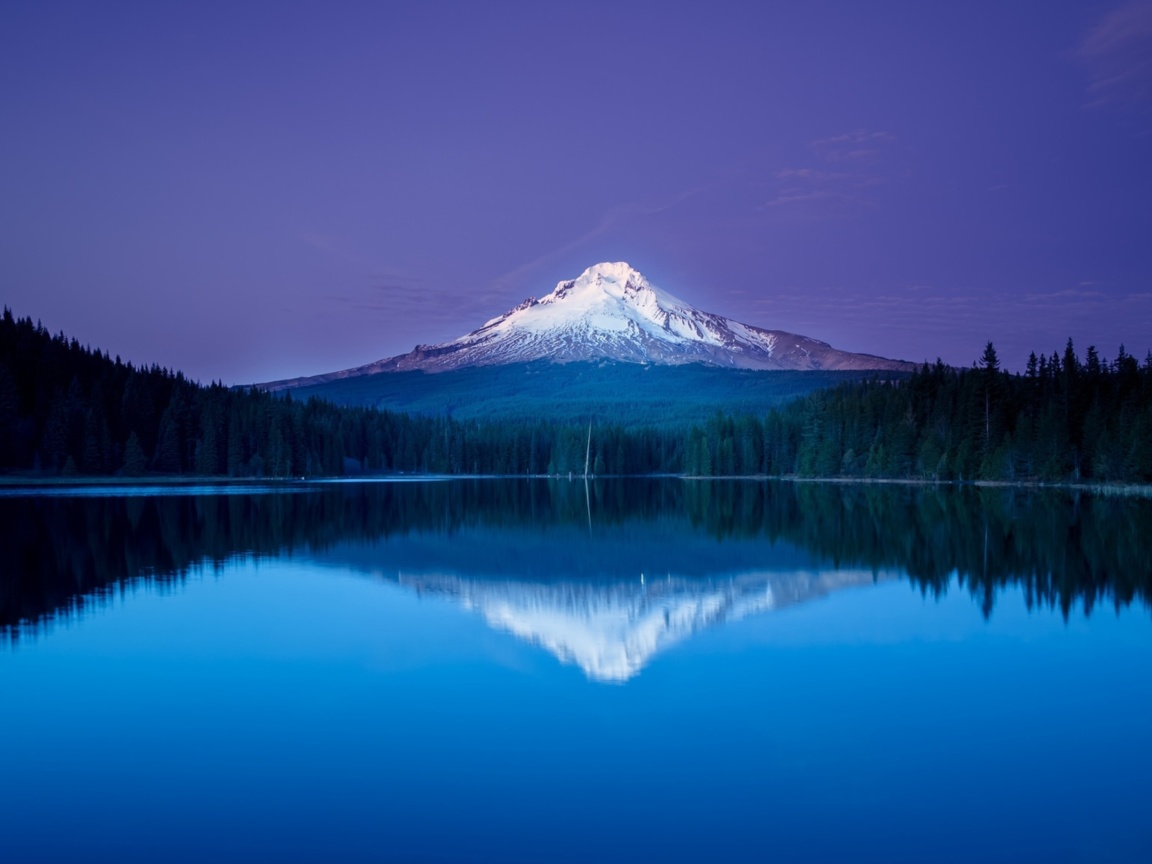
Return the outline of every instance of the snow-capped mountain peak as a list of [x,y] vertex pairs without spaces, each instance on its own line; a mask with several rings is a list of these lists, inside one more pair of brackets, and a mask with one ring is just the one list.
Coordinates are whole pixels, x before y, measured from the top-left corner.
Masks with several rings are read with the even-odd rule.
[[577,279],[560,282],[553,291],[538,301],[544,304],[566,302],[594,302],[609,299],[636,306],[649,305],[656,300],[656,290],[645,277],[625,262],[596,264],[583,272]]
[[[539,299],[530,298],[457,342],[500,349],[496,336],[517,343],[516,349],[552,347],[552,359],[596,359],[600,356],[628,360],[660,359],[661,343],[687,348],[693,341],[719,346],[725,342],[719,320],[658,289],[626,262],[598,264],[585,270],[577,279],[560,282],[553,291]],[[760,346],[770,354],[773,339],[769,338]],[[642,348],[650,349],[651,357],[642,352]]]
[[458,339],[435,345],[417,345],[412,352],[341,372],[266,385],[272,390],[382,372],[416,370],[439,372],[471,366],[484,366],[547,360],[560,363],[604,360],[671,365],[694,363],[741,369],[833,370],[911,370],[914,364],[836,350],[826,343],[784,331],[763,329],[701,310],[654,285],[626,262],[603,263],[590,267],[574,279],[559,282],[551,292],[537,299],[530,298]]

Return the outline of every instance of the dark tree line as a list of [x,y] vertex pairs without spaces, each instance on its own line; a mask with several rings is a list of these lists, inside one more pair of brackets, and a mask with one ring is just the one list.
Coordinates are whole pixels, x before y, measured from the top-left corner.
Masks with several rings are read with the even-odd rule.
[[1151,482],[1152,478],[1152,354],[1141,364],[1121,347],[1115,360],[1107,362],[1090,346],[1083,361],[1069,340],[1062,355],[1031,356],[1024,374],[1002,372],[993,344],[989,342],[980,361],[968,370],[926,364],[907,381],[852,384],[817,392],[768,415],[761,425],[762,439],[756,440],[756,424],[719,417],[710,430],[696,431],[697,448],[687,469],[705,473],[757,473],[748,469],[759,463],[762,473],[948,480]]
[[0,471],[72,475],[181,475],[255,477],[329,476],[359,473],[540,474],[628,474],[752,475],[1009,480],[1152,482],[1152,355],[1142,364],[1123,350],[1108,363],[1091,347],[1082,361],[1069,341],[1063,355],[1032,357],[1024,374],[1002,372],[992,344],[971,370],[926,364],[908,379],[853,382],[820,391],[759,416],[718,414],[706,424],[642,428],[596,423],[589,446],[587,426],[543,421],[461,421],[442,416],[415,416],[226,387],[218,383],[204,386],[161,367],[133,367],[6,311],[0,321]]
[[[583,470],[586,438],[579,429],[542,423],[501,424],[454,421],[448,418],[411,416],[367,408],[340,407],[313,398],[305,402],[260,391],[228,388],[218,383],[204,386],[159,366],[134,367],[25,319],[16,320],[7,308],[0,322],[0,471],[60,474],[140,476],[144,474],[250,477],[330,476],[365,472],[407,472],[517,474]],[[603,471],[606,458],[633,466],[636,473],[653,472],[670,461],[666,453],[616,431],[601,434],[595,463]],[[609,437],[613,446],[607,458],[602,453]]]

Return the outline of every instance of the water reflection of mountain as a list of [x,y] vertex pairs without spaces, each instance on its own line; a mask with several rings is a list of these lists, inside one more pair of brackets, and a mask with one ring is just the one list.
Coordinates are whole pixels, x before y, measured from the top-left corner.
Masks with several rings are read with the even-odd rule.
[[446,598],[483,617],[489,625],[547,650],[562,661],[579,666],[590,679],[622,682],[636,675],[655,655],[703,630],[823,595],[839,588],[873,584],[877,577],[872,571],[823,569],[816,557],[788,543],[748,535],[721,540],[697,529],[684,514],[667,514],[662,519],[636,524],[553,524],[508,525],[497,531],[478,526],[461,526],[446,535],[417,531],[367,542],[342,543],[306,556],[315,563],[367,573],[423,595]]
[[621,683],[637,675],[655,655],[703,630],[825,594],[835,589],[874,583],[874,574],[857,571],[814,572],[741,574],[722,578],[640,577],[628,582],[574,581],[541,582],[400,574],[396,581],[423,594],[444,595],[482,616],[489,625],[547,650],[563,662],[574,663],[592,680]]
[[[931,592],[942,592],[957,580],[991,613],[997,589],[1020,584],[1030,603],[1091,610],[1101,600],[1119,606],[1152,597],[1152,501],[1006,489],[661,481],[596,481],[585,495],[583,483],[479,480],[432,483],[315,486],[295,493],[216,496],[0,498],[0,631],[12,634],[111,595],[136,580],[179,582],[193,567],[243,556],[271,557],[290,553],[394,576],[405,571],[427,579],[435,577],[578,584],[593,581],[638,584],[640,575],[701,582],[767,573],[775,604],[781,590],[774,574],[809,572],[824,575],[897,571]],[[721,591],[730,610],[745,607],[760,588],[729,586]],[[496,584],[455,590],[495,609]],[[638,621],[646,608],[681,615],[651,599],[652,607],[635,606]]]

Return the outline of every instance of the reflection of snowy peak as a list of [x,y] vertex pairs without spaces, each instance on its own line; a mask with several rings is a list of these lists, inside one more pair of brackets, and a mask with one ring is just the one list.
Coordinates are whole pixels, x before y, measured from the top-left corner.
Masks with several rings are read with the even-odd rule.
[[462,599],[467,607],[479,610],[490,625],[545,648],[564,662],[576,663],[591,679],[602,681],[624,681],[636,675],[654,655],[706,627],[737,619],[773,607],[772,590],[763,584],[744,585],[734,580],[690,590],[658,584],[654,590],[628,590],[628,586],[561,585],[550,591],[529,591],[522,585],[504,586],[504,589],[476,591],[474,585]]
[[852,585],[872,584],[873,573],[833,572],[749,574],[726,578],[692,579],[672,577],[621,582],[529,582],[506,580],[467,579],[454,576],[400,576],[400,583],[428,593],[448,595],[483,616],[489,625],[546,649],[564,662],[577,664],[591,680],[621,683],[635,676],[656,654],[704,629]]
[[585,270],[578,278],[559,283],[553,291],[540,299],[530,298],[463,337],[437,345],[418,345],[413,351],[350,370],[266,385],[272,389],[318,383],[335,379],[391,371],[419,370],[437,372],[466,367],[528,362],[543,359],[559,362],[608,360],[673,365],[696,363],[743,369],[836,370],[882,369],[895,370],[912,369],[910,364],[873,356],[839,351],[823,342],[781,331],[763,329],[699,310],[650,284],[644,276],[623,262],[598,264]]

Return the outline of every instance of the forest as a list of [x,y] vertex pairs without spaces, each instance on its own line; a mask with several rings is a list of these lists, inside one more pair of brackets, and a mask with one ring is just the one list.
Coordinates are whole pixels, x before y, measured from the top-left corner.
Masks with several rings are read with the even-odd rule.
[[[312,397],[349,407],[374,407],[392,412],[501,423],[533,423],[544,419],[558,425],[618,424],[626,428],[685,428],[704,423],[716,413],[761,415],[769,409],[837,384],[871,380],[876,372],[864,370],[755,370],[693,364],[671,365],[603,360],[559,363],[536,361],[469,367],[431,374],[420,371],[345,377],[293,389],[294,398],[305,399]],[[888,372],[889,379],[904,379],[910,372]]]
[[592,473],[597,475],[788,476],[949,480],[1152,483],[1152,353],[1141,363],[1123,348],[1109,361],[1090,346],[1082,359],[1069,339],[1062,353],[1032,355],[1023,374],[1003,371],[991,342],[970,369],[926,364],[909,377],[845,381],[784,404],[742,405],[739,413],[718,412],[706,422],[644,427],[554,420],[467,420],[337,405],[318,399],[196,382],[160,366],[136,367],[4,310],[0,323],[0,472],[20,476],[187,476],[276,478],[395,473],[558,475]]

